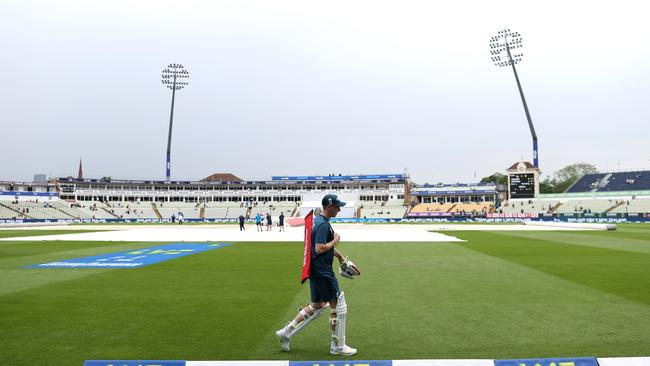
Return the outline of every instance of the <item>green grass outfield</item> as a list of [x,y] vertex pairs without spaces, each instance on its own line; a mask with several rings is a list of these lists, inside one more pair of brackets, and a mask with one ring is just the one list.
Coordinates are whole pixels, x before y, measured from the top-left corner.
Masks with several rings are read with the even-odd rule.
[[24,230],[8,229],[6,230],[0,230],[0,238],[22,237],[27,236],[32,236],[55,235],[62,234],[85,233],[103,231],[107,230]]
[[[566,356],[650,356],[650,225],[620,225],[616,232],[457,231],[444,233],[462,238],[465,243],[341,243],[340,249],[355,260],[364,274],[356,280],[339,280],[348,301],[348,344],[359,349],[358,359],[520,358]],[[176,359],[199,360],[268,359],[312,360],[329,358],[329,330],[324,316],[293,339],[291,353],[281,352],[274,334],[308,298],[308,286],[299,286],[302,243],[241,243],[136,269],[25,269],[25,265],[153,246],[161,243],[55,242],[0,241],[0,365],[81,365],[84,359]]]

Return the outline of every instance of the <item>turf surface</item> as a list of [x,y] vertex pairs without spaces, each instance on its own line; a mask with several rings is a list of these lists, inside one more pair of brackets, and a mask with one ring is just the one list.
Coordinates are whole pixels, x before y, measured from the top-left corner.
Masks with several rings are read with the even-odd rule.
[[34,236],[53,235],[60,234],[83,233],[106,231],[104,230],[22,230],[18,230],[4,229],[0,231],[0,238],[20,237],[29,236]]
[[[511,231],[485,232],[469,231],[445,232],[467,241],[460,243],[341,243],[340,249],[358,263],[364,275],[355,280],[339,280],[349,302],[348,343],[359,349],[358,359],[471,358],[495,358],[573,356],[650,356],[650,225],[621,225],[616,232],[531,232]],[[308,298],[308,286],[299,286],[302,243],[242,243],[140,268],[128,269],[29,269],[21,267],[32,264],[152,246],[161,243],[55,242],[0,241],[0,365],[81,365],[84,359],[178,359],[201,360],[242,359],[328,359],[328,333],[326,317],[317,320],[292,341],[292,353],[281,352],[274,334]]]

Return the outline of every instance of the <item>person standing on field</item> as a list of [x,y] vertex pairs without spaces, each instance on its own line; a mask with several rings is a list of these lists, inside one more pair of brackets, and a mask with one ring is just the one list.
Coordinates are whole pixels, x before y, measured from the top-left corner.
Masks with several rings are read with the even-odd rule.
[[279,217],[278,216],[279,222],[279,231],[283,232],[284,230],[284,219],[285,217],[283,212],[282,211]]
[[240,231],[245,231],[245,218],[243,214],[240,214],[239,219],[238,217],[239,221]]
[[262,215],[258,212],[255,217],[256,227],[257,227],[257,231],[262,231]]
[[346,203],[339,200],[335,194],[326,194],[322,200],[322,213],[313,219],[313,227],[311,237],[311,249],[310,284],[311,302],[299,310],[298,314],[284,327],[275,333],[284,351],[290,351],[289,343],[292,337],[324,312],[328,307],[331,309],[329,322],[331,331],[330,354],[349,356],[356,354],[357,350],[347,345],[345,336],[347,307],[344,294],[339,288],[338,282],[333,270],[333,258],[337,257],[341,265],[346,265],[346,260],[343,256],[335,247],[340,241],[340,235],[335,233],[330,224],[329,219],[335,217]]

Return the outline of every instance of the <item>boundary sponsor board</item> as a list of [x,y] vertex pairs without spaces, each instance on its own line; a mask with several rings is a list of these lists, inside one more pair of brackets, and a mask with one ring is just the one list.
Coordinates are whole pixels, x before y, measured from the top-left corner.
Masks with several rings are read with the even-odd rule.
[[288,366],[290,361],[266,361],[250,360],[245,361],[187,361],[186,366]]
[[367,180],[396,180],[394,179],[403,180],[406,176],[402,174],[383,174],[381,175],[349,175],[341,176],[343,175],[335,176],[271,176],[273,182],[278,181],[344,181]]
[[536,218],[540,215],[537,214],[529,213],[487,213],[486,216],[488,218]]
[[490,359],[446,359],[430,360],[425,359],[423,360],[393,360],[393,366],[494,366],[494,360]]
[[408,213],[409,218],[410,217],[450,217],[454,216],[454,213],[448,212],[436,212],[430,211],[432,212],[412,212]]
[[24,268],[135,268],[145,266],[156,263],[205,251],[230,245],[231,244],[178,243],[119,252],[52,262],[31,265]]
[[182,360],[86,360],[82,366],[186,366],[186,361]]
[[600,366],[650,366],[650,357],[616,357],[612,358],[598,358],[597,360]]
[[361,360],[347,361],[331,360],[329,361],[326,360],[322,361],[290,361],[288,366],[392,366],[393,364],[391,360]]
[[[39,192],[17,191],[0,191],[0,196],[23,197],[47,197],[51,198],[58,197],[58,193],[56,192]],[[46,202],[48,201],[43,201]]]
[[578,357],[574,358],[546,358],[524,359],[498,360],[493,361],[495,366],[599,366],[595,357]]
[[265,361],[257,360],[235,361],[187,361],[171,360],[163,361],[141,360],[88,360],[84,362],[84,366],[507,366],[512,365],[521,366],[650,366],[650,357],[631,357],[609,358],[576,357],[574,358],[547,358],[503,360],[481,359],[431,359],[409,360],[334,360],[312,361]]
[[[574,222],[603,223],[650,223],[650,213],[645,216],[611,217],[569,217],[563,216],[557,217],[533,217],[529,218],[513,217],[487,217],[475,216],[427,217],[393,218],[333,218],[330,222],[353,223],[382,223],[405,222],[511,222],[534,221]],[[170,219],[144,219],[139,219],[0,219],[0,224],[49,223],[65,224],[76,223],[99,224],[140,223],[159,224],[163,223],[167,224],[172,223]],[[189,219],[185,218],[184,223],[238,223],[238,219],[234,218],[218,219]],[[255,222],[248,219],[248,223]]]

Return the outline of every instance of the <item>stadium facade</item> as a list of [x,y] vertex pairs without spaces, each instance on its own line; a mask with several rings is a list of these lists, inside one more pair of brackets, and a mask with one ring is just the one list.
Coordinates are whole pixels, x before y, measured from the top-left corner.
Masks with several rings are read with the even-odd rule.
[[214,174],[200,181],[181,181],[90,179],[67,177],[55,179],[44,183],[6,181],[0,183],[0,220],[8,221],[67,220],[106,220],[110,221],[131,220],[165,221],[181,216],[185,219],[201,221],[232,221],[241,216],[252,218],[258,213],[289,217],[303,216],[308,210],[319,206],[320,197],[327,193],[336,193],[349,203],[341,214],[341,219],[399,221],[461,220],[472,219],[491,220],[522,219],[604,221],[645,221],[650,219],[650,171],[623,172],[584,175],[563,194],[539,194],[537,176],[532,165],[521,162],[509,168],[509,186],[491,183],[415,184],[404,174],[293,176],[273,176],[269,180],[244,181],[231,174]]

